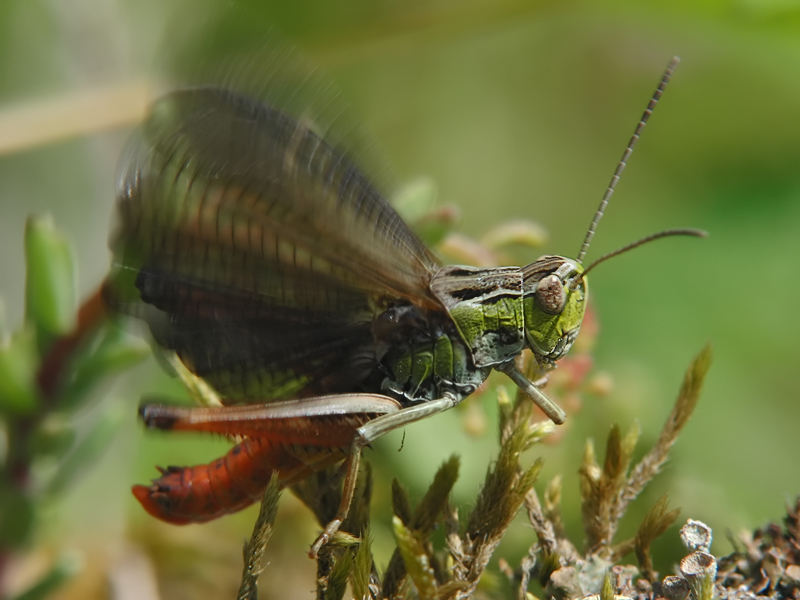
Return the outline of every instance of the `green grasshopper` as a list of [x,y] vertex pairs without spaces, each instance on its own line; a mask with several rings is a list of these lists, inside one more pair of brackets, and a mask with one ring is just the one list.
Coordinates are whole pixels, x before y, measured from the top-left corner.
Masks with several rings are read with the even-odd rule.
[[134,486],[134,493],[149,513],[170,523],[203,522],[241,509],[258,499],[274,471],[286,487],[320,469],[344,461],[343,495],[338,513],[311,547],[313,556],[337,530],[350,509],[362,449],[386,433],[454,407],[483,383],[493,369],[507,375],[557,425],[566,421],[565,412],[517,369],[516,359],[529,348],[543,376],[569,351],[579,332],[587,304],[587,274],[605,259],[662,236],[704,234],[695,230],[670,230],[639,240],[584,267],[583,260],[602,214],[639,136],[679,61],[673,58],[638,125],[589,228],[576,259],[547,255],[524,267],[443,266],[408,227],[349,156],[292,115],[235,90],[209,86],[182,88],[156,101],[124,159],[118,194],[119,226],[112,241],[116,265],[105,286],[105,298],[114,309],[143,318],[160,346],[176,354],[183,366],[214,388],[226,406],[191,408],[149,404],[140,409],[145,424],[153,428],[212,432],[245,438],[220,459],[208,465],[167,469],[149,486]]

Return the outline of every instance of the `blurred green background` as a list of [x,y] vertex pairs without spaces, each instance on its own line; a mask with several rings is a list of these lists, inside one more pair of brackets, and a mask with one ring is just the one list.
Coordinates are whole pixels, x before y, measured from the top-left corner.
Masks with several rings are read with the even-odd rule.
[[[606,398],[587,397],[558,444],[547,448],[543,481],[560,472],[565,476],[564,508],[574,540],[580,541],[577,470],[587,435],[603,443],[610,423],[641,424],[644,441],[653,441],[675,398],[685,367],[707,340],[714,345],[715,360],[699,408],[676,447],[666,470],[640,502],[642,512],[665,491],[684,518],[702,519],[716,530],[715,554],[732,550],[724,535],[781,518],[785,500],[800,494],[800,314],[800,118],[800,3],[788,0],[544,2],[469,0],[420,2],[316,1],[255,3],[269,22],[336,81],[363,124],[378,141],[402,182],[425,174],[437,183],[440,202],[461,208],[460,231],[477,237],[491,226],[516,217],[537,220],[551,232],[545,251],[574,256],[611,174],[669,58],[676,53],[683,61],[635,152],[590,251],[589,260],[651,232],[672,227],[700,227],[710,232],[708,240],[666,240],[613,260],[592,274],[592,300],[602,326],[595,349],[596,371],[610,374],[615,386]],[[178,3],[153,0],[3,0],[0,7],[0,283],[7,330],[18,325],[23,315],[23,230],[28,214],[47,212],[74,243],[79,266],[79,290],[86,296],[100,283],[109,262],[107,242],[119,152],[143,104],[143,83],[157,64],[162,31]],[[109,597],[131,573],[147,575],[158,564],[162,597],[224,597],[239,581],[240,545],[254,518],[252,511],[202,527],[174,529],[148,520],[129,493],[130,484],[151,479],[155,464],[190,464],[222,454],[227,443],[142,432],[135,419],[141,393],[178,388],[151,362],[103,393],[93,411],[124,407],[126,423],[104,457],[61,501],[46,510],[40,539],[12,576],[23,579],[57,549],[74,548],[85,555],[87,570],[62,597]],[[454,452],[463,458],[456,500],[469,503],[498,447],[493,429],[477,439],[464,433],[461,413],[440,416],[407,429],[402,453],[398,434],[376,443],[376,504],[385,504],[393,475],[420,495],[440,463]],[[302,552],[317,534],[305,510],[286,494],[262,587],[282,590],[284,597],[302,597],[313,588],[314,565]],[[518,556],[535,540],[523,524],[510,533],[507,556]],[[667,572],[678,555],[677,535],[669,533],[656,563]],[[386,522],[375,527],[377,559],[388,560],[390,536]],[[88,108],[86,120],[58,115],[73,103]],[[102,131],[76,135],[95,127],[103,110],[111,114]],[[479,406],[493,417],[491,394]],[[109,90],[127,95],[129,103],[116,101]]]

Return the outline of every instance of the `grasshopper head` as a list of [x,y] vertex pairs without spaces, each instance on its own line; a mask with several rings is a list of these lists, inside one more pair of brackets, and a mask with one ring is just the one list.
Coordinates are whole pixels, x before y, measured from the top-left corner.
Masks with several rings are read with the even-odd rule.
[[538,358],[547,361],[556,361],[569,351],[578,334],[584,316],[588,294],[587,280],[581,276],[584,270],[583,266],[574,260],[558,256],[543,256],[533,263],[523,268],[523,303],[526,344]]

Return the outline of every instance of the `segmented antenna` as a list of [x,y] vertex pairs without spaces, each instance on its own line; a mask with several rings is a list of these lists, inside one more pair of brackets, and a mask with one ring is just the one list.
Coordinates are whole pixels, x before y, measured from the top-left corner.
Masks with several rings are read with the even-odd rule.
[[629,251],[643,245],[661,238],[675,236],[688,236],[704,238],[708,235],[704,230],[681,228],[679,229],[670,229],[655,233],[647,236],[623,247],[608,253],[593,261],[579,276],[575,278],[575,286],[581,280],[593,269],[599,264],[609,259]]
[[581,264],[593,238],[598,224],[602,217],[610,199],[633,150],[648,120],[670,80],[674,70],[680,61],[680,57],[674,56],[669,63],[663,74],[659,84],[640,120],[636,127],[635,131],[626,148],[590,225],[577,257],[576,261]]

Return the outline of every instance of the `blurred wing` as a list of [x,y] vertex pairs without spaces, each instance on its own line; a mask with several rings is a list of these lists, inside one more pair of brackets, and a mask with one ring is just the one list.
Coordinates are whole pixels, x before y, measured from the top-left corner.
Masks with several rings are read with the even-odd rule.
[[375,313],[392,300],[403,299],[421,305],[438,306],[428,289],[431,273],[439,267],[435,259],[349,158],[317,135],[307,124],[248,96],[217,87],[195,87],[174,92],[156,103],[125,158],[118,191],[119,227],[112,241],[116,267],[108,286],[110,303],[121,311],[145,317],[160,345],[177,351],[188,367],[230,398],[261,400],[350,391],[377,362],[372,342],[371,323]]

